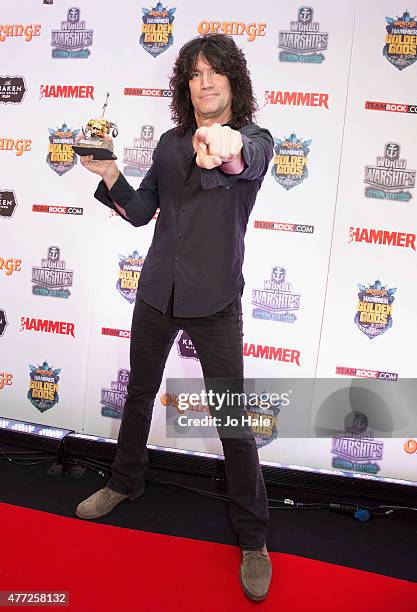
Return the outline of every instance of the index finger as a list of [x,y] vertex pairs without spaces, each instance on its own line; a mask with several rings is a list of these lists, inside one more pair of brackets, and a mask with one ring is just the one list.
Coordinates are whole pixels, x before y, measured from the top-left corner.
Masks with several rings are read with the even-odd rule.
[[198,128],[195,133],[195,136],[197,144],[204,143],[204,144],[208,144],[209,136],[209,130],[207,127],[203,126],[203,127]]

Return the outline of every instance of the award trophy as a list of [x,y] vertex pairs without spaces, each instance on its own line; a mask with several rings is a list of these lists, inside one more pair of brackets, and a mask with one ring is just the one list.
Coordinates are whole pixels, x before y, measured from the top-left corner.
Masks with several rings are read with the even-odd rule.
[[118,133],[117,125],[105,119],[104,115],[110,93],[108,92],[102,111],[102,116],[98,119],[90,119],[87,124],[85,129],[82,128],[83,137],[77,142],[72,145],[73,151],[80,156],[88,156],[92,155],[94,160],[113,160],[117,159],[113,151],[113,144],[107,137],[111,133],[112,137],[116,137]]

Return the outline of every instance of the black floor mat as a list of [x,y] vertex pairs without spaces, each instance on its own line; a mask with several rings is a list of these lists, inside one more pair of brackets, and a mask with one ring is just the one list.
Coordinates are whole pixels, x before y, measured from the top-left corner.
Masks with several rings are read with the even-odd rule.
[[[336,514],[327,510],[270,509],[269,550],[302,556],[417,582],[417,512],[397,512],[385,518],[375,517],[363,524],[346,515]],[[134,501],[124,501],[111,514],[96,521],[127,528],[230,544],[237,544],[229,523],[227,503],[179,487],[174,483],[219,493],[225,493],[224,482],[211,480],[206,477],[152,469],[147,472],[150,479],[144,496]],[[108,479],[91,470],[86,470],[80,479],[47,475],[53,462],[28,466],[16,465],[3,456],[0,460],[0,501],[75,518],[74,509],[80,501],[105,484]],[[278,499],[289,498],[308,503],[344,501],[299,491],[278,489],[268,487],[268,497]],[[167,480],[169,484],[158,484],[151,479]]]

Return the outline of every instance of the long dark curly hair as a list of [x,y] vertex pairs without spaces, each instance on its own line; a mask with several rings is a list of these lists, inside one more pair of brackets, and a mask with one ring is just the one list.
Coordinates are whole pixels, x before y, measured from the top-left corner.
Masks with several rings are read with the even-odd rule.
[[234,127],[239,128],[253,121],[253,115],[257,109],[257,105],[253,92],[249,73],[244,55],[230,36],[223,34],[208,34],[194,38],[187,43],[181,48],[173,69],[169,83],[172,91],[171,112],[172,119],[177,126],[178,133],[183,135],[189,127],[195,123],[194,110],[191,99],[189,87],[190,76],[196,65],[200,52],[204,58],[216,71],[228,77],[230,83],[232,95],[232,121]]

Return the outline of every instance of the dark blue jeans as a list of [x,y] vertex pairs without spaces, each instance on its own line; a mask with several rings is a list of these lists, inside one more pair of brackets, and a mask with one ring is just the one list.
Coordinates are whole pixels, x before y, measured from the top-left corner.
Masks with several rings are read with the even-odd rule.
[[[127,397],[120,428],[116,455],[112,468],[112,477],[108,484],[110,488],[124,494],[133,495],[144,487],[144,474],[148,464],[148,454],[146,445],[150,428],[154,401],[160,386],[166,361],[178,330],[185,330],[189,335],[198,354],[205,379],[233,379],[243,391],[242,315],[240,295],[223,310],[207,317],[193,318],[172,317],[172,299],[165,315],[153,308],[138,297],[135,305],[132,323],[130,353],[131,369]],[[232,522],[240,547],[246,550],[257,550],[265,544],[268,527],[268,510],[265,486],[259,464],[258,453],[253,433],[247,428],[242,436],[229,436],[222,429],[218,429],[223,448]]]

